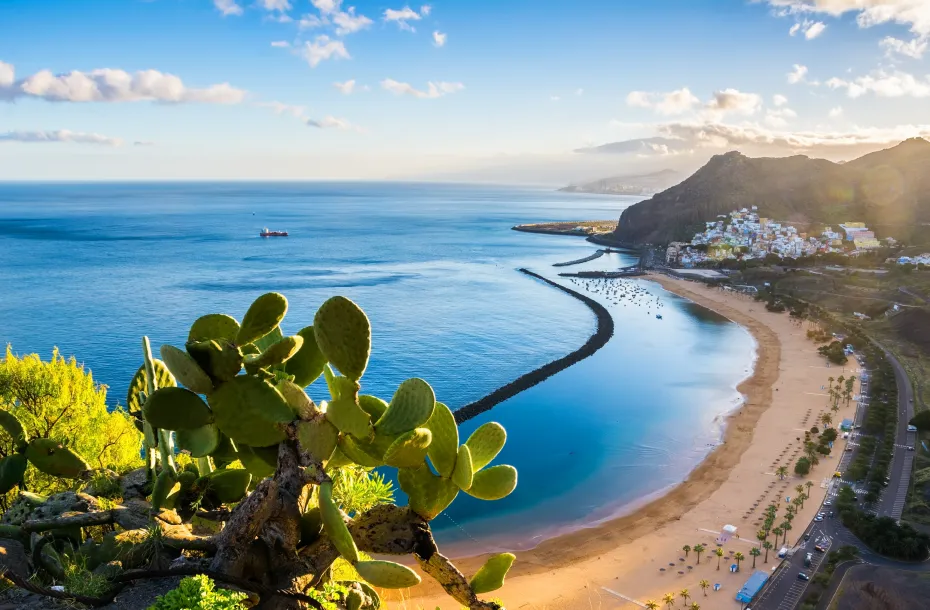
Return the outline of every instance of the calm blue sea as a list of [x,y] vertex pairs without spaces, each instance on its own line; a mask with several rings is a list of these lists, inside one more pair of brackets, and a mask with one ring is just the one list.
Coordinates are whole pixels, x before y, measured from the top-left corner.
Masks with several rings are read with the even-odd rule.
[[[554,279],[561,270],[617,268],[634,260],[616,253],[576,267],[554,268],[552,263],[586,257],[595,247],[579,238],[518,233],[509,228],[522,222],[615,218],[636,199],[578,195],[516,188],[435,184],[361,183],[205,183],[13,184],[0,184],[0,344],[11,343],[15,352],[49,354],[54,346],[83,362],[110,391],[110,402],[123,402],[127,383],[141,361],[141,337],[182,346],[190,323],[204,312],[225,312],[240,318],[256,295],[269,291],[283,292],[291,303],[284,331],[292,333],[309,324],[319,303],[337,293],[359,302],[373,320],[373,356],[362,389],[388,398],[400,380],[417,375],[431,382],[439,398],[454,409],[581,345],[594,329],[594,316],[578,301],[515,270],[524,266]],[[500,459],[519,467],[519,488],[504,501],[485,503],[463,495],[435,523],[440,541],[464,551],[530,547],[544,536],[609,518],[683,479],[719,438],[721,416],[739,403],[735,386],[750,370],[754,349],[751,337],[738,327],[645,281],[574,283],[605,304],[615,316],[616,335],[602,351],[463,426],[464,434],[490,419],[503,423],[510,437]],[[257,233],[264,227],[290,231],[287,239],[261,239]],[[325,389],[311,388],[312,397],[325,398]]]

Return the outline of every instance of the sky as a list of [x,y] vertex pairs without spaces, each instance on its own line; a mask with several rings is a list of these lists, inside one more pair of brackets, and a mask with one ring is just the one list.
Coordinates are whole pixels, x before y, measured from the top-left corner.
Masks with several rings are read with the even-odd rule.
[[374,0],[2,0],[0,10],[0,180],[149,179],[438,179],[525,183],[563,182],[668,168],[694,169],[714,154],[736,149],[752,155],[804,155],[846,160],[914,136],[930,136],[930,0],[435,0],[428,3]]

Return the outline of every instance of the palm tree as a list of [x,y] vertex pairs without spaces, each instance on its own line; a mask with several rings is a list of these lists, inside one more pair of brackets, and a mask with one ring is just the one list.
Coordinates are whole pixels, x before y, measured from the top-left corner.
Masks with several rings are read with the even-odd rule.
[[700,556],[705,550],[705,546],[702,544],[698,544],[693,547],[693,551],[696,553],[697,559],[697,563],[699,566],[700,562]]
[[780,537],[784,530],[780,527],[776,527],[772,530],[775,535],[775,546],[776,544],[777,546],[779,537]]
[[687,560],[689,552],[692,550],[691,546],[686,544],[682,548],[685,554],[685,557]]
[[790,520],[786,520],[781,526],[784,532],[783,546],[786,544],[788,532],[792,529],[792,526]]
[[647,600],[644,605],[647,610],[656,610],[659,608],[659,604],[654,600]]
[[803,494],[804,490],[804,488],[802,484],[798,484],[794,488],[798,495],[799,495]]
[[767,531],[763,529],[761,529],[757,532],[756,537],[760,544],[766,540],[768,535]]
[[823,413],[825,414],[822,414],[820,419],[824,426],[826,427],[831,424],[833,420],[832,416],[828,413]]
[[704,596],[708,595],[707,594],[706,591],[711,585],[709,581],[702,579],[699,583],[699,585],[703,592]]
[[715,549],[714,553],[718,558],[718,562],[717,569],[719,572],[720,568],[720,563],[722,556],[723,558],[724,553],[723,549],[721,547],[717,547],[719,548]]
[[683,602],[683,606],[687,605],[688,600],[691,597],[689,592],[688,589],[682,589],[679,593],[679,597],[680,597],[684,600]]
[[779,476],[780,480],[782,480],[786,477],[788,473],[788,469],[787,466],[781,466],[776,470],[776,474]]
[[755,569],[756,567],[756,561],[757,557],[761,555],[761,550],[757,547],[752,547],[749,552],[752,557],[753,557],[753,561],[752,568]]
[[807,489],[808,490],[807,495],[809,499],[809,496],[810,490],[813,486],[814,485],[812,481],[808,481],[804,484]]
[[809,441],[805,443],[805,447],[804,451],[806,456],[811,461],[812,465],[816,456],[816,445],[812,442]]
[[675,595],[671,593],[668,593],[663,596],[663,602],[668,606],[666,607],[670,610],[674,604],[675,600]]
[[767,559],[768,553],[773,547],[772,543],[766,540],[762,545],[765,551],[764,563],[767,563]]
[[745,559],[745,557],[741,552],[737,552],[734,554],[734,558],[737,563],[737,571],[739,571],[741,563],[741,561]]
[[690,605],[689,610],[700,610],[700,605],[696,602],[694,602]]

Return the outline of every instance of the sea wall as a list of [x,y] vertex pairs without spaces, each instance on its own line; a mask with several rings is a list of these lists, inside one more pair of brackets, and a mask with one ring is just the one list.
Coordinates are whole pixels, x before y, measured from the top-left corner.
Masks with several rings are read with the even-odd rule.
[[522,267],[519,271],[544,282],[576,298],[586,305],[595,315],[597,322],[596,330],[581,347],[560,358],[538,368],[495,390],[481,399],[457,409],[454,413],[457,422],[461,423],[489,410],[498,404],[540,383],[546,379],[593,354],[606,344],[614,333],[614,322],[607,309],[595,300]]

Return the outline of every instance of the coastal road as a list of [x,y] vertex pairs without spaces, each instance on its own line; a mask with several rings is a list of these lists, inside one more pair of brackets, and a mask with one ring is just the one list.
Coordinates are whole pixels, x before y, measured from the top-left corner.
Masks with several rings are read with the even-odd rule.
[[878,516],[887,516],[899,521],[904,508],[914,461],[915,452],[908,449],[917,443],[916,433],[907,431],[908,422],[914,417],[914,393],[905,370],[898,360],[889,351],[882,349],[894,369],[898,394],[898,419],[894,444],[893,460],[889,472],[890,484],[876,506]]
[[[797,606],[810,582],[799,578],[800,572],[812,577],[834,542],[826,531],[826,520],[822,522],[812,522],[805,531],[797,545],[771,576],[765,588],[750,605],[753,610],[791,610]],[[805,566],[805,557],[810,552],[812,559],[810,566]],[[816,544],[821,544],[827,551],[822,553],[815,550]],[[809,540],[804,540],[804,536],[809,536]]]

